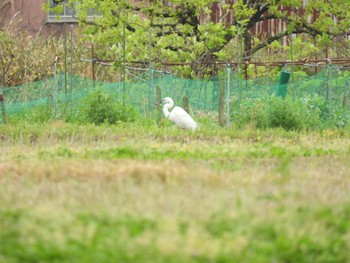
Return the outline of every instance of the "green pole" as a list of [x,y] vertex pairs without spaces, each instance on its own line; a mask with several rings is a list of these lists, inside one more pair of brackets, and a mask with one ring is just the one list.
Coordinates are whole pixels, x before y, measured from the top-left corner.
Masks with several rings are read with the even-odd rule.
[[[71,46],[70,53],[70,73],[71,77],[73,73],[73,44],[74,46],[73,40],[74,28],[73,24],[71,24],[70,41]],[[70,83],[71,85],[71,89],[72,87],[72,83]]]
[[65,22],[64,24],[64,89],[66,95],[67,93],[67,27]]
[[53,96],[54,112],[55,117],[56,119],[58,115],[57,112],[57,64],[58,58],[56,55],[54,62],[54,89]]
[[124,109],[125,103],[125,89],[126,73],[126,38],[125,23],[123,23],[123,96],[122,101],[123,107]]
[[241,79],[242,71],[243,49],[243,45],[242,30],[242,26],[240,23],[239,28],[239,52],[238,69],[238,88],[240,96],[239,101],[241,98],[241,90],[242,86]]
[[328,60],[327,65],[327,76],[328,78],[327,83],[328,89],[327,93],[329,109],[329,120],[331,120],[332,116],[332,72],[333,66],[331,60]]
[[73,39],[74,27],[72,23],[70,26],[70,67],[69,84],[69,91],[68,89],[69,94],[68,98],[69,106],[69,110],[72,111],[72,102],[71,98],[73,90],[73,51],[74,43]]
[[149,103],[148,108],[149,112],[151,112],[151,100],[153,85],[153,78],[152,61],[152,21],[151,21],[149,33],[149,90],[148,99]]
[[[290,36],[291,42],[290,55],[290,59],[292,64],[291,66],[290,75],[292,83],[293,83],[293,69],[294,53],[293,39],[293,35],[291,32]],[[293,86],[292,90],[293,94],[293,101],[295,98],[295,89]],[[289,80],[289,77],[288,78]]]
[[95,72],[95,61],[96,63],[95,58],[94,46],[92,43],[91,50],[91,54],[92,70],[93,85],[93,89],[95,89],[95,79],[96,81]]
[[227,64],[227,89],[226,100],[227,106],[226,104],[227,108],[227,127],[231,126],[230,125],[230,77],[231,71],[230,64]]

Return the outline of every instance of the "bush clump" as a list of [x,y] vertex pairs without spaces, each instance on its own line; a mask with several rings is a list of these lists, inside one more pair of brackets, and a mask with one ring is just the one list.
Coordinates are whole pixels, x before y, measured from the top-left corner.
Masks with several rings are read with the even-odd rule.
[[284,99],[278,97],[274,97],[267,106],[268,108],[268,123],[270,128],[276,128],[280,127],[286,130],[300,130],[305,127],[307,120],[310,116],[311,112],[308,112],[305,106],[300,103],[293,102],[291,99],[287,99],[283,100]]
[[138,113],[134,107],[130,105],[123,105],[119,102],[111,95],[106,93],[101,90],[96,90],[88,95],[83,101],[78,111],[80,116],[77,116],[78,121],[84,123],[93,123],[97,125],[104,123],[115,124],[119,122],[131,122],[136,120]]
[[232,120],[237,126],[241,127],[247,124],[253,123],[258,129],[277,128],[282,128],[286,130],[300,130],[306,128],[316,128],[321,124],[320,117],[320,112],[317,110],[313,110],[306,105],[306,104],[299,100],[294,101],[292,98],[288,97],[285,99],[273,96],[261,98],[253,100],[249,100],[245,102],[241,102],[239,109],[235,112],[232,113]]

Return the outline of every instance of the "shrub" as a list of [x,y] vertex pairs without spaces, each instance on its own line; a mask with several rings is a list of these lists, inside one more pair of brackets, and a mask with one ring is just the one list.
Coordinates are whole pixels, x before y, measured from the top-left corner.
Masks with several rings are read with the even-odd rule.
[[272,128],[282,128],[286,130],[300,130],[304,128],[316,128],[321,124],[320,111],[312,109],[305,103],[299,100],[294,100],[289,97],[283,99],[279,97],[269,96],[263,98],[251,99],[242,103],[237,111],[232,113],[232,120],[237,126],[241,127],[249,123],[253,123],[256,127],[261,129]]
[[246,100],[241,102],[238,108],[234,109],[234,110],[231,114],[232,118],[232,122],[239,127],[242,127],[247,124],[252,124],[258,128],[263,129],[268,127],[268,114],[266,110],[266,106],[267,100],[266,98],[255,98],[257,99]]
[[83,101],[78,111],[79,113],[77,120],[83,122],[93,123],[98,125],[104,123],[114,124],[118,122],[130,122],[135,120],[138,113],[135,108],[130,105],[123,105],[115,100],[112,95],[105,93],[101,90],[96,90],[88,95]]
[[283,99],[278,97],[272,97],[268,106],[268,121],[269,127],[274,128],[280,127],[286,130],[298,130],[302,129],[307,113],[304,106],[300,108],[301,104],[293,102],[290,98]]
[[324,127],[326,125],[329,127],[334,127],[339,128],[344,127],[348,125],[350,121],[350,113],[348,109],[342,105],[334,103],[330,104],[325,97],[323,97],[316,95],[311,96],[303,97],[303,102],[309,110],[314,112],[318,112],[320,120],[321,119]]

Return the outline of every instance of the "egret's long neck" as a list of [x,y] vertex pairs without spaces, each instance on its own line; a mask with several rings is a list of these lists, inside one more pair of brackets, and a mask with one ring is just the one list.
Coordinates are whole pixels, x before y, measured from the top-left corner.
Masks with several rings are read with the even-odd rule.
[[165,104],[163,107],[163,112],[165,117],[168,118],[170,113],[169,110],[170,107],[171,109],[170,105],[171,106],[170,104]]

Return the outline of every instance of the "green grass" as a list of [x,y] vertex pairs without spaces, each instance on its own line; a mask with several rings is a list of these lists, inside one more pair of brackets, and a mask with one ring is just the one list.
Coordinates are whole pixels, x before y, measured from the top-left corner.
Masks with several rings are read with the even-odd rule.
[[90,125],[81,126],[58,122],[42,125],[29,124],[0,126],[0,262],[199,262],[350,262],[350,208],[349,204],[350,170],[350,132],[346,130],[329,130],[317,132],[273,130],[239,129],[222,129],[215,126],[202,126],[200,131],[191,134],[171,126],[158,127],[151,123],[139,123],[115,126],[105,125],[100,126]]

